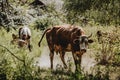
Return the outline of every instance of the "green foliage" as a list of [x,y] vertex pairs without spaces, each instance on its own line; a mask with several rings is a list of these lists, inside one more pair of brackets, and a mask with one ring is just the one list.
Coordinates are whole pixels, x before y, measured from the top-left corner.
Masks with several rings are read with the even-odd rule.
[[37,18],[37,20],[33,23],[34,29],[40,30],[44,30],[48,27],[50,27],[54,25],[58,25],[60,22],[60,20],[55,16],[51,14],[49,14],[41,16],[41,18]]
[[49,25],[49,23],[47,19],[46,20],[44,19],[39,19],[35,21],[35,23],[34,27],[41,30],[45,30]]
[[100,23],[100,24],[104,24],[108,25],[110,24],[119,25],[120,23],[119,18],[120,20],[120,1],[118,0],[62,0],[64,1],[64,5],[63,9],[64,9],[66,13],[66,17],[69,22],[71,23],[78,22],[80,21],[82,16],[86,17],[84,18],[89,18],[89,20],[95,19],[94,20],[94,21]]
[[[72,66],[70,65],[75,65],[70,62],[69,62],[68,66],[68,70],[66,70],[61,67],[52,72],[50,69],[46,70],[43,69],[38,66],[37,57],[38,59],[42,51],[44,45],[46,45],[45,39],[42,44],[43,46],[39,48],[38,45],[39,38],[41,35],[39,34],[43,32],[41,30],[43,30],[50,26],[61,24],[63,24],[65,17],[62,17],[65,15],[70,23],[74,24],[75,23],[82,23],[87,21],[91,21],[88,23],[94,24],[94,22],[104,24],[119,24],[120,12],[120,1],[118,0],[63,0],[65,1],[63,9],[65,8],[65,13],[60,14],[62,13],[56,11],[54,5],[51,4],[48,9],[48,13],[43,11],[43,15],[40,16],[36,18],[36,13],[40,13],[39,12],[35,12],[31,10],[28,16],[30,18],[25,18],[25,14],[26,14],[24,9],[27,9],[24,7],[19,9],[20,6],[17,7],[15,13],[14,18],[17,17],[15,21],[17,22],[15,23],[21,23],[16,21],[17,20],[21,20],[24,22],[22,19],[23,18],[28,21],[29,21],[29,19],[33,20],[35,19],[34,23],[29,24],[29,25],[33,24],[34,25],[30,27],[32,34],[31,44],[33,47],[32,52],[29,52],[28,49],[24,48],[20,48],[19,49],[17,45],[12,45],[10,44],[11,36],[12,33],[18,33],[18,30],[14,31],[11,29],[8,34],[2,27],[4,26],[0,26],[1,29],[0,34],[1,38],[0,39],[0,45],[4,45],[0,47],[0,80],[51,80],[62,80],[60,79],[67,80],[109,80],[110,69],[114,69],[109,66],[113,66],[115,68],[112,73],[115,69],[117,73],[116,67],[120,66],[120,48],[119,50],[120,45],[119,44],[120,38],[119,33],[120,35],[120,30],[116,29],[114,34],[115,40],[113,40],[113,38],[108,36],[104,38],[106,42],[101,43],[103,44],[98,44],[95,36],[95,32],[100,28],[102,28],[100,26],[96,27],[84,27],[87,34],[93,33],[93,37],[94,42],[92,46],[90,46],[90,49],[93,49],[98,51],[93,53],[98,55],[94,56],[100,61],[105,61],[110,64],[108,64],[105,68],[106,73],[101,68],[101,66],[98,66],[98,68],[94,70],[95,74],[86,74],[82,71],[73,73],[72,70]],[[111,27],[106,26],[104,30],[103,28],[102,31],[108,30],[112,30]],[[38,31],[34,30],[33,27],[39,29],[41,29]],[[10,0],[11,3],[14,0]],[[32,3],[32,0],[28,0],[31,1]],[[102,72],[104,72],[104,73],[103,75]],[[120,73],[120,72],[118,72],[119,75]],[[16,2],[15,5],[17,5]]]
[[120,65],[119,62],[120,64],[120,59],[119,54],[120,48],[119,50],[120,45],[119,44],[120,38],[119,34],[120,34],[119,32],[120,28],[118,27],[109,32],[106,32],[102,33],[101,41],[101,45],[98,46],[100,46],[99,50],[100,48],[100,53],[98,53],[96,58],[98,58],[101,65],[102,64],[110,64],[116,66],[114,65],[119,66]]
[[[110,75],[109,77],[110,72],[108,72],[112,70],[112,68],[108,66],[111,66],[111,64],[105,67],[105,71],[107,72],[102,73],[103,71],[101,68],[101,66],[96,69],[94,69],[93,74],[86,74],[82,71],[73,73],[71,69],[72,69],[72,66],[70,65],[75,65],[70,62],[72,61],[67,61],[68,63],[68,70],[61,68],[63,67],[58,67],[56,70],[52,71],[49,69],[45,70],[40,67],[37,65],[38,61],[36,58],[38,58],[40,55],[43,49],[42,47],[39,48],[37,44],[38,44],[39,39],[41,31],[37,31],[32,28],[32,25],[30,28],[32,33],[32,37],[31,45],[33,45],[33,47],[32,52],[29,52],[29,50],[25,48],[18,48],[18,46],[16,45],[12,45],[10,44],[11,36],[12,33],[17,33],[17,31],[11,31],[8,33],[3,29],[1,29],[0,36],[2,37],[0,40],[1,44],[5,46],[6,48],[3,47],[0,46],[0,79],[5,80],[5,79],[12,80],[51,80],[49,79],[54,80],[62,79],[65,80],[99,80],[97,79],[106,80],[104,79],[109,80]],[[96,58],[101,59],[103,59],[104,56],[101,55],[103,54],[106,54],[107,57],[109,57],[108,54],[113,53],[111,52],[115,53],[115,57],[110,60],[107,61],[110,62],[111,62],[112,59],[113,66],[119,66],[115,64],[119,64],[120,59],[119,54],[119,46],[118,41],[115,40],[114,39],[112,44],[114,49],[110,49],[114,51],[109,51],[109,45],[106,50],[102,53],[100,47],[101,47],[101,44],[99,44],[95,41],[96,37],[95,36],[95,32],[98,30],[97,27],[85,27],[84,29],[87,35],[88,34],[92,32],[93,34],[92,39],[93,37],[94,42],[92,46],[90,46],[90,50],[91,49],[97,50],[97,52],[101,52],[100,54],[102,54]],[[104,31],[109,29],[110,33],[113,29],[110,27],[102,27],[104,28],[100,29]],[[119,28],[117,28],[116,31],[112,31],[114,32],[118,32],[114,34],[114,38],[116,34],[116,36],[119,36]],[[111,36],[110,38],[104,37],[107,38],[109,42],[112,38]],[[44,46],[46,44],[45,42],[41,44]],[[110,45],[107,43],[103,43],[105,46],[105,44]],[[12,54],[11,53],[12,52],[15,55],[14,57]],[[94,54],[98,54],[97,53],[93,51]],[[11,52],[6,49],[7,47]],[[18,58],[15,57],[16,55]],[[100,25],[99,28],[101,28]],[[44,41],[46,41],[45,39]],[[109,70],[110,68],[111,70]],[[120,74],[119,72],[118,74]]]
[[[78,13],[84,13],[85,11],[90,9],[92,0],[64,0],[64,8],[68,11],[72,10],[70,11],[77,13],[76,11],[78,11]],[[87,5],[86,6],[86,4],[87,4]]]

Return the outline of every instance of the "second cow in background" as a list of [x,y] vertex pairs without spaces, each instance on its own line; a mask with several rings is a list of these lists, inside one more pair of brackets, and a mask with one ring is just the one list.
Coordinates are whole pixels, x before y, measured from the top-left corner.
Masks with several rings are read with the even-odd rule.
[[31,36],[31,30],[26,26],[19,28],[19,33],[18,33],[19,35],[19,39],[26,41],[30,52],[31,50],[30,40]]

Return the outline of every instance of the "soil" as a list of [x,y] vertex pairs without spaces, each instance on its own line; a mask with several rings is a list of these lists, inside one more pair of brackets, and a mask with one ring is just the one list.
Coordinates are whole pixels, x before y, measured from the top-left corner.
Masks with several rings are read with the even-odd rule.
[[[94,55],[91,50],[88,50],[84,55],[83,53],[82,59],[81,66],[84,72],[91,73],[90,69],[93,67],[95,67],[93,66],[97,63],[96,62],[93,55]],[[43,49],[43,50],[39,59],[39,63],[37,64],[41,67],[39,68],[48,69],[50,68],[50,61],[49,54],[49,50],[47,46],[46,45]],[[72,64],[71,66],[73,73],[75,71],[75,67],[74,62],[72,55],[72,53],[70,52],[66,52],[65,56],[65,60],[68,67],[70,62]],[[63,64],[60,58],[59,54],[55,54],[54,56],[53,65],[54,71],[58,65],[61,65],[63,68]]]
[[[84,55],[83,53],[81,64],[82,71],[87,74],[93,74],[93,76],[96,72],[96,69],[94,69],[98,66],[96,61],[95,58],[95,52],[96,54],[95,50],[88,49],[86,53]],[[40,66],[40,68],[46,70],[50,70],[50,61],[49,54],[49,50],[47,46],[45,46],[42,51],[41,55],[38,60],[38,66]],[[70,52],[66,52],[65,56],[65,60],[68,67],[69,68],[70,68],[73,73],[75,72],[75,68],[74,61],[72,55],[72,53]],[[109,74],[109,79],[112,80],[119,80],[120,75],[119,72],[120,68],[118,66],[117,68],[113,67],[111,68],[112,70],[110,70],[108,76]],[[54,56],[53,65],[54,70],[57,70],[57,68],[62,68],[63,71],[63,64],[60,58],[59,54],[55,54]],[[104,74],[106,69],[106,66],[104,65],[102,66],[101,64],[100,71],[101,72]],[[45,71],[43,74],[45,76],[47,75]],[[112,69],[113,68],[115,68],[115,70]],[[68,65],[71,64],[71,66]]]

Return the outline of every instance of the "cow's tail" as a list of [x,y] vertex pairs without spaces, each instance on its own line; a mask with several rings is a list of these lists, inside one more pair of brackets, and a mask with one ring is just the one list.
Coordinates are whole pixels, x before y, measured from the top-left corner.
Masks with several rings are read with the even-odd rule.
[[51,30],[51,28],[49,28],[45,30],[39,42],[38,43],[39,48],[40,46],[41,42],[44,36],[48,30]]

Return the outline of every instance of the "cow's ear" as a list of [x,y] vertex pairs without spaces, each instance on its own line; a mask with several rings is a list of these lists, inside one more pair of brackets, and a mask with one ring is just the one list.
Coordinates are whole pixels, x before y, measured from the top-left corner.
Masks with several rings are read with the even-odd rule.
[[80,43],[79,39],[74,39],[73,42],[75,44],[79,44]]
[[12,34],[12,38],[15,39],[18,37],[14,34]]
[[89,38],[88,43],[93,43],[94,42],[91,38],[90,40]]

